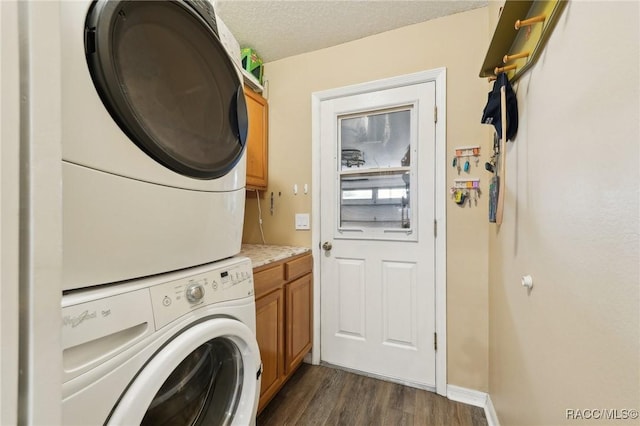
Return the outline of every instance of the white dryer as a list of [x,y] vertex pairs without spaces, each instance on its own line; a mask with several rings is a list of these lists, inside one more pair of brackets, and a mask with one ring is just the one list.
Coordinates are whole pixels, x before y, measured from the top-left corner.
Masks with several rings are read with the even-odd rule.
[[213,6],[207,0],[126,1],[83,0],[61,3],[62,104],[63,202],[63,289],[67,290],[126,280],[203,264],[235,255],[240,252],[245,196],[245,144],[248,125],[241,74],[218,38]]
[[156,425],[168,424],[191,425],[246,425],[255,423],[260,386],[261,360],[255,336],[255,305],[251,264],[248,258],[232,258],[208,265],[136,280],[118,285],[79,290],[63,296],[63,395],[62,412],[64,425]]

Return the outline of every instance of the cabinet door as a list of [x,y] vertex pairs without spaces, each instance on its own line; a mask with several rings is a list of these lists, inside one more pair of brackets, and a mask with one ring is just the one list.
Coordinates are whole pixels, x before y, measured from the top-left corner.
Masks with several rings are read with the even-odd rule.
[[284,376],[284,339],[284,304],[283,289],[278,289],[256,300],[256,335],[263,365],[263,370],[261,378],[261,385],[259,405],[258,410],[260,411],[279,389]]
[[286,346],[285,361],[286,375],[292,371],[301,363],[303,358],[311,349],[312,341],[312,274],[308,274],[300,278],[285,285],[286,299]]
[[268,105],[266,100],[260,95],[254,92],[249,88],[245,87],[245,91],[249,124],[247,144],[247,162],[246,185],[248,189],[267,189],[268,173]]

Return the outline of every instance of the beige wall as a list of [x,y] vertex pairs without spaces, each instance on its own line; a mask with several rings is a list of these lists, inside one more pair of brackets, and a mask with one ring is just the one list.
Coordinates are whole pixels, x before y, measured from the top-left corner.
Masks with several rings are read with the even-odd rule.
[[[311,96],[313,92],[440,67],[447,67],[447,182],[449,186],[457,175],[451,164],[454,146],[481,144],[483,156],[479,168],[472,168],[472,175],[481,177],[484,194],[488,194],[487,183],[488,173],[481,168],[488,157],[491,144],[491,127],[479,124],[489,85],[478,74],[487,46],[489,22],[487,7],[411,26],[330,48],[269,63],[265,67],[270,111],[269,148],[269,186],[265,198],[261,201],[264,232],[267,243],[311,246],[311,231],[294,231],[294,213],[311,212],[311,195],[293,195],[292,185],[311,184],[312,169],[311,146]],[[447,205],[447,237],[448,383],[484,391],[488,390],[488,237],[486,195],[480,201],[478,207],[460,208],[449,199]],[[254,243],[261,242],[256,201],[254,197],[247,199],[244,241]],[[270,213],[270,194],[274,193],[274,214]]]
[[[503,226],[490,228],[490,394],[502,425],[627,424],[622,421],[566,421],[566,409],[640,409],[639,258],[638,244],[639,152],[639,2],[569,2],[537,64],[517,84],[520,123],[517,139],[508,145],[507,170],[507,195]],[[519,283],[522,275],[531,274],[535,283],[530,295]]]

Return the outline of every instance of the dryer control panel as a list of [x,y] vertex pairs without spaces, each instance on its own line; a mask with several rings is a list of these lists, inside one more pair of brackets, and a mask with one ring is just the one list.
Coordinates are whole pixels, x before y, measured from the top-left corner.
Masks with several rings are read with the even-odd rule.
[[195,309],[210,305],[243,298],[253,297],[254,293],[252,269],[250,261],[244,260],[238,263],[221,262],[220,267],[215,269],[154,286],[149,288],[151,296],[156,328],[160,328],[177,318]]

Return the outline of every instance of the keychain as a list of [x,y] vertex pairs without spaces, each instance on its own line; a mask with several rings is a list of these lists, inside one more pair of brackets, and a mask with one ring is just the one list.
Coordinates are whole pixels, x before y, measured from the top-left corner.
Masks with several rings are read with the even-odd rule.
[[464,205],[466,201],[467,198],[466,193],[459,189],[458,188],[455,192],[454,199],[457,205]]
[[460,174],[461,169],[460,164],[460,160],[458,156],[455,156],[451,165],[457,169],[458,174]]
[[454,186],[450,187],[449,192],[452,198],[456,204],[462,207],[466,206],[467,202],[469,207],[476,206],[478,205],[478,198],[480,197],[481,191],[479,185],[479,180],[460,179],[456,179]]

